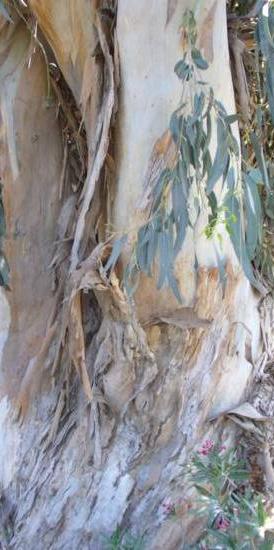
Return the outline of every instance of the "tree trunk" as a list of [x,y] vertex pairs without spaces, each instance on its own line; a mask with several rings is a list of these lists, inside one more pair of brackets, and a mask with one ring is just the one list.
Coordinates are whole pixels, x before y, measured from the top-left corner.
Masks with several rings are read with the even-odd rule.
[[[174,72],[175,63],[184,56],[180,27],[185,9],[196,9],[199,45],[209,63],[206,78],[229,113],[235,112],[228,48],[225,0],[202,2],[195,8],[193,0],[164,0],[138,1],[118,0],[116,20],[116,3],[90,0],[28,0],[29,7],[11,11],[13,23],[0,19],[1,173],[7,232],[4,248],[10,269],[10,290],[0,290],[0,346],[1,376],[0,426],[0,478],[2,489],[2,532],[12,515],[12,535],[7,543],[1,538],[2,548],[104,549],[104,535],[110,535],[119,524],[135,535],[144,535],[146,549],[188,548],[198,534],[198,525],[187,510],[191,497],[184,480],[184,469],[191,452],[207,436],[233,440],[234,425],[221,415],[248,399],[258,357],[262,352],[258,296],[241,270],[226,231],[221,244],[204,236],[205,214],[201,214],[194,228],[188,228],[184,245],[176,260],[175,273],[184,302],[180,305],[170,289],[157,290],[157,278],[141,275],[133,303],[127,299],[122,288],[122,272],[131,254],[132,240],[125,246],[118,266],[107,280],[101,266],[109,254],[109,244],[103,245],[112,232],[120,235],[139,226],[144,217],[144,205],[154,180],[168,162],[170,151],[169,119],[180,101],[181,84]],[[161,505],[166,498],[183,503],[178,521],[166,519]],[[227,283],[223,294],[218,267],[220,257],[226,264]],[[54,96],[47,99],[49,62]],[[29,29],[37,18],[38,38],[33,38]]]

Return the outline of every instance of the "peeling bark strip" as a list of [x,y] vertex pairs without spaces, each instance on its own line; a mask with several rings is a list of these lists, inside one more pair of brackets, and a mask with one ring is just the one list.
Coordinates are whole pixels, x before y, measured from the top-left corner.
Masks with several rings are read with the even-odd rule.
[[[109,242],[96,245],[97,229],[100,224],[120,233],[147,214],[157,175],[165,166],[174,164],[174,150],[168,124],[182,91],[172,69],[182,53],[178,30],[189,1],[119,0],[116,26],[116,2],[105,0],[30,0],[29,22],[36,16],[47,52],[51,46],[57,67],[53,86],[57,96],[56,106],[45,108],[46,68],[38,50],[31,57],[30,69],[25,68],[28,55],[24,48],[24,65],[16,62],[29,34],[21,25],[0,22],[0,95],[1,119],[0,149],[8,230],[6,247],[13,279],[9,302],[11,324],[6,341],[7,318],[3,324],[0,311],[0,346],[4,341],[1,370],[0,431],[0,480],[3,502],[15,503],[10,539],[6,541],[6,522],[0,516],[0,545],[16,550],[104,550],[106,536],[110,537],[118,525],[136,537],[144,535],[144,548],[174,550],[196,542],[199,527],[188,511],[189,494],[184,474],[192,450],[207,436],[233,441],[237,423],[266,425],[265,415],[248,403],[247,386],[273,356],[273,334],[266,330],[262,355],[258,301],[239,267],[228,239],[221,250],[225,261],[226,289],[221,289],[214,245],[203,237],[203,219],[195,231],[190,229],[175,270],[186,301],[181,308],[166,289],[160,294],[146,277],[142,278],[134,305],[128,302],[121,288],[121,272],[125,260],[107,277],[103,269],[111,250]],[[200,9],[199,34],[205,38],[205,22],[210,25],[212,62],[207,77],[229,113],[234,111],[234,99],[228,57],[225,0],[211,0]],[[85,184],[75,176],[72,147],[79,145],[79,165],[85,157],[85,142],[75,139],[81,124],[85,124],[89,157]],[[20,403],[27,420],[21,425],[12,422],[13,407],[7,396],[16,397],[22,380]],[[167,519],[162,505],[166,498],[184,504],[176,521]],[[273,486],[269,450],[266,445],[264,457],[268,486]],[[58,103],[64,104],[69,96],[68,112],[58,117]],[[118,105],[117,126],[110,140],[110,126]],[[30,390],[38,378],[42,387],[34,396]],[[106,157],[111,167],[109,181],[104,174]],[[120,76],[121,92],[117,103],[117,84]],[[18,159],[18,178],[15,168],[14,158]],[[61,71],[66,82],[57,78]]]
[[96,26],[98,33],[100,44],[106,63],[105,88],[103,94],[102,108],[98,118],[98,125],[96,129],[96,133],[99,137],[95,158],[89,164],[86,187],[82,205],[76,227],[75,235],[71,255],[71,264],[70,271],[72,272],[77,266],[79,259],[79,249],[85,226],[85,219],[91,203],[94,193],[96,184],[98,180],[108,151],[110,126],[114,103],[114,68],[112,56],[110,55],[108,45],[101,24],[100,16],[97,13],[96,20]]
[[85,346],[82,317],[81,300],[80,292],[72,298],[70,306],[68,331],[69,335],[69,351],[71,359],[82,381],[84,390],[89,401],[92,401],[92,391],[86,367]]

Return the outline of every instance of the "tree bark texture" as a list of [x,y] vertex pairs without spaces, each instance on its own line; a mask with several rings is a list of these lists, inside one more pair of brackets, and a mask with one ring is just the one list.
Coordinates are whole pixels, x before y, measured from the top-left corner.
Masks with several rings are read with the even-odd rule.
[[[174,268],[184,301],[180,306],[169,289],[157,290],[155,278],[141,277],[132,308],[121,289],[121,272],[130,254],[131,242],[123,252],[119,267],[107,281],[102,270],[102,259],[110,252],[104,242],[112,231],[118,234],[138,226],[143,218],[149,190],[172,154],[168,120],[180,101],[181,85],[173,70],[183,51],[180,29],[184,10],[195,6],[190,0],[178,0],[167,23],[167,0],[117,0],[117,21],[110,19],[116,3],[82,0],[28,0],[32,19],[37,18],[42,46],[34,41],[24,19],[31,21],[28,14],[13,12],[14,23],[0,21],[1,172],[7,228],[5,251],[11,271],[10,291],[0,290],[0,359],[1,363],[0,440],[0,478],[3,504],[2,527],[12,514],[13,535],[7,547],[19,549],[104,549],[103,535],[110,535],[120,523],[134,534],[144,534],[147,549],[182,549],[195,540],[198,528],[187,507],[191,496],[185,488],[184,469],[191,453],[207,434],[233,438],[234,427],[220,415],[247,400],[257,363],[264,349],[261,338],[258,299],[238,264],[227,233],[223,235],[223,244],[207,240],[203,232],[204,215],[188,233]],[[197,12],[199,44],[210,65],[205,77],[230,114],[235,111],[228,50],[225,0],[202,2]],[[72,189],[73,174],[58,112],[59,98],[47,100],[47,67],[45,56],[56,64],[81,115],[86,134],[86,179],[81,189]],[[161,507],[165,498],[184,501],[181,517],[175,522],[165,518]],[[227,283],[224,294],[220,285],[216,250],[226,263]]]

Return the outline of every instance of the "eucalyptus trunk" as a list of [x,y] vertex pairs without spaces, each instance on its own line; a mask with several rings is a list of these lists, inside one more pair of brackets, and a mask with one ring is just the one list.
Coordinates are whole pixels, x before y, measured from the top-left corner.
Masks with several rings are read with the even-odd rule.
[[[182,16],[187,8],[196,10],[199,48],[209,63],[205,78],[230,115],[236,111],[230,67],[225,0],[196,3],[192,0],[122,0],[105,2],[96,0],[29,0],[27,7],[15,2],[10,13],[12,21],[0,19],[1,172],[6,229],[3,245],[10,272],[9,283],[0,290],[0,361],[1,367],[0,438],[0,479],[2,490],[2,546],[19,549],[104,549],[104,535],[110,535],[119,524],[136,536],[145,534],[145,548],[187,548],[199,533],[199,522],[188,513],[191,497],[184,480],[185,467],[193,450],[208,436],[233,440],[234,425],[222,415],[247,400],[262,346],[258,306],[259,298],[244,274],[225,230],[221,245],[216,238],[208,240],[204,232],[206,218],[202,212],[193,228],[189,227],[174,270],[183,301],[181,305],[169,288],[157,289],[157,277],[141,274],[133,301],[128,299],[122,285],[123,272],[133,247],[130,238],[116,267],[108,277],[102,267],[111,252],[112,236],[133,232],[144,220],[145,202],[153,181],[170,161],[172,153],[169,119],[181,100],[182,85],[174,72],[175,63],[183,57]],[[178,521],[166,518],[161,507],[166,498],[183,503]],[[224,290],[219,279],[219,258],[225,263],[227,282]],[[12,533],[7,543],[4,535],[10,522]]]

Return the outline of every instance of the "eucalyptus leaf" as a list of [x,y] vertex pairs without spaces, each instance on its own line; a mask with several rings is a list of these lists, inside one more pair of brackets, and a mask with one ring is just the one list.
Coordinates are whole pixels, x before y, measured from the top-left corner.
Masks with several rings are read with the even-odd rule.
[[197,137],[196,132],[195,121],[196,123],[196,117],[188,117],[188,119],[187,123],[185,127],[185,134],[188,140],[189,140],[189,144],[193,147],[195,147],[196,137]]
[[168,283],[175,297],[180,304],[182,304],[182,297],[179,289],[178,284],[172,270],[171,269],[168,273]]
[[218,142],[217,146],[217,150],[211,170],[209,176],[207,183],[207,187],[206,189],[208,196],[212,192],[217,182],[223,174],[226,168],[229,159],[229,155],[228,155],[226,143],[222,142]]
[[204,70],[208,69],[208,62],[202,57],[201,53],[197,48],[193,48],[191,51],[191,53],[192,59],[198,69]]
[[217,122],[217,148],[211,171],[207,183],[207,194],[210,194],[213,190],[216,183],[219,179],[224,173],[228,163],[229,159],[229,154],[227,142],[229,136],[228,131],[222,119],[218,117]]
[[214,192],[213,191],[208,195],[208,199],[209,205],[211,209],[212,214],[215,216],[218,210],[218,204],[216,196]]
[[212,133],[212,128],[211,115],[209,111],[206,116],[206,138],[203,149],[203,158],[204,158],[207,152],[211,141]]
[[180,158],[177,164],[176,169],[178,179],[182,184],[183,192],[186,199],[188,198],[189,190],[188,186],[187,167],[185,162],[184,159]]
[[[221,101],[214,99],[213,103],[215,108],[219,113],[219,115],[221,118],[225,118],[225,117],[229,116],[226,110],[226,109]],[[213,92],[213,96],[214,98],[214,94]]]
[[259,18],[258,21],[258,28],[259,42],[261,50],[266,59],[267,58],[269,53],[270,49],[274,49],[274,44],[270,31],[268,21],[268,17],[267,17],[262,14]]
[[115,240],[113,246],[111,254],[105,266],[104,265],[104,270],[106,273],[109,269],[113,270],[116,264],[121,253],[122,249],[125,244],[127,240],[127,235],[125,235],[119,239]]
[[123,282],[127,295],[128,295],[130,299],[134,294],[138,286],[140,272],[136,264],[133,265],[132,266],[130,262],[126,267],[124,271],[123,278]]
[[268,60],[266,70],[266,90],[270,113],[271,114],[272,124],[274,124],[274,76],[273,72],[274,60],[274,53],[273,51],[272,60],[272,64],[270,58]]
[[158,238],[159,234],[152,226],[152,230],[150,239],[148,243],[147,254],[148,275],[152,277],[152,266],[157,254],[158,248]]
[[240,150],[238,142],[234,135],[231,133],[231,129],[229,128],[228,142],[228,146],[231,153],[232,153],[238,158],[239,158]]
[[188,170],[190,166],[191,162],[191,152],[190,145],[187,140],[185,136],[184,135],[181,141],[181,147],[180,152],[181,150],[181,155],[185,163],[186,169]]
[[180,141],[181,134],[182,128],[182,117],[178,117],[176,113],[173,113],[172,117],[171,115],[170,123],[169,127],[173,138],[176,144],[178,144]]
[[170,252],[169,247],[169,240],[167,232],[163,230],[163,232],[159,234],[159,276],[157,286],[158,289],[161,289],[167,279],[170,268],[169,256]]
[[144,246],[149,240],[150,236],[149,229],[149,224],[146,224],[140,228],[138,232],[138,238],[137,236],[138,243],[140,246]]
[[147,273],[148,271],[148,263],[147,259],[148,247],[148,242],[142,245],[138,242],[137,241],[135,253],[136,253],[136,261],[139,268],[142,272]]
[[196,141],[195,145],[198,157],[202,156],[204,150],[206,139],[206,135],[204,131],[203,124],[203,120],[200,118],[201,119],[196,122]]
[[235,171],[233,167],[230,167],[229,172],[228,170],[227,181],[227,186],[228,190],[233,192],[234,191],[236,182],[235,177]]
[[253,146],[256,157],[257,162],[259,167],[261,171],[263,180],[267,188],[270,189],[270,185],[269,180],[267,167],[263,149],[261,144],[256,134],[253,131],[250,136],[251,142]]
[[191,68],[187,62],[186,64],[185,58],[176,63],[174,70],[179,79],[183,80],[188,79],[191,73]]
[[201,94],[195,94],[194,97],[194,112],[197,118],[200,118],[202,115],[205,104],[205,96],[204,92],[199,93]]
[[172,187],[172,203],[174,215],[174,220],[177,221],[179,217],[180,217],[183,210],[185,210],[185,196],[183,191],[183,187],[181,183],[177,178],[173,184]]
[[269,31],[272,38],[273,40],[274,36],[274,7],[272,3],[269,3],[268,8],[268,21]]
[[173,254],[174,260],[180,251],[184,242],[185,237],[187,228],[189,224],[188,211],[187,213],[187,209],[178,219],[175,226],[176,226],[176,237],[175,242],[173,248]]
[[207,173],[208,178],[210,176],[212,169],[212,161],[210,151],[209,153],[209,150],[205,152],[203,159],[203,169],[202,174],[203,178]]
[[246,231],[247,251],[250,259],[252,260],[255,256],[257,246],[261,243],[262,237],[262,215],[261,202],[257,187],[257,183],[246,173],[244,180],[245,186],[245,198],[246,212],[247,222]]
[[274,220],[274,192],[269,192],[267,195],[265,207],[265,211],[268,217],[272,220]]
[[252,285],[264,295],[265,295],[265,289],[261,283],[255,278],[252,266],[247,250],[246,243],[241,220],[242,220],[240,206],[237,196],[228,194],[225,201],[226,211],[226,217],[229,224],[229,220],[232,214],[235,219],[235,223],[230,225],[230,238],[232,242],[235,252],[246,276]]

